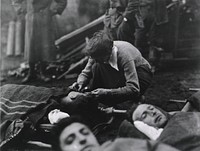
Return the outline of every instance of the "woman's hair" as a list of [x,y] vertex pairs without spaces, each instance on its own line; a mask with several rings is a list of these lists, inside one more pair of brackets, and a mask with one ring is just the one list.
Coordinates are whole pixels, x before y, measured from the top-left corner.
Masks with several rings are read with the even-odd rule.
[[70,116],[72,117],[68,117],[61,120],[52,128],[51,133],[53,137],[51,138],[53,138],[52,143],[52,148],[56,150],[56,151],[60,151],[61,150],[60,148],[60,144],[59,139],[60,135],[65,128],[74,123],[80,123],[86,125],[88,124],[82,119],[78,116]]
[[90,39],[84,50],[85,54],[92,57],[103,56],[105,56],[111,53],[113,45],[113,41],[110,35],[111,34],[106,33],[105,31],[101,30],[101,31],[94,33],[93,37]]

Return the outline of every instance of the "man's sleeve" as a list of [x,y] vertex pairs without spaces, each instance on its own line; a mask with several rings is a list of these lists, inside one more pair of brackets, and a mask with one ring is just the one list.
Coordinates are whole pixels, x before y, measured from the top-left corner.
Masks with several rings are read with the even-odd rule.
[[55,1],[57,4],[53,10],[54,11],[56,11],[56,14],[60,14],[61,15],[67,5],[67,0],[55,0]]
[[92,67],[95,61],[93,59],[89,59],[87,64],[86,65],[86,66],[82,71],[80,75],[78,76],[77,83],[82,85],[85,86],[87,85],[92,77]]

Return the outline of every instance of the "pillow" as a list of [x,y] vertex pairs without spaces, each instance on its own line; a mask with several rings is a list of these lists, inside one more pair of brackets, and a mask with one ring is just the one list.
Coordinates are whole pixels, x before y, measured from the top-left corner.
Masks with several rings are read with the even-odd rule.
[[149,139],[146,135],[141,132],[131,123],[127,120],[124,120],[121,124],[119,128],[118,135],[118,137],[133,138],[148,139]]
[[152,140],[156,140],[160,135],[162,133],[163,129],[161,128],[158,129],[152,126],[150,126],[145,123],[141,121],[134,121],[134,124],[137,129],[141,132],[145,134],[147,136]]

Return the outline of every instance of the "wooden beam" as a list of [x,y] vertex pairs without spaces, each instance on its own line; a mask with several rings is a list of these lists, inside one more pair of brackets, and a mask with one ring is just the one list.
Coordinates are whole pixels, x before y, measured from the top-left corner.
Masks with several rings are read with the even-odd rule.
[[60,59],[62,61],[68,58],[76,53],[79,53],[77,52],[81,53],[81,50],[85,47],[86,43],[84,43],[80,45],[76,48],[71,51],[65,55]]
[[189,88],[189,91],[200,91],[200,88]]
[[65,76],[66,75],[72,72],[81,65],[85,63],[86,61],[87,63],[88,57],[85,57],[79,61],[71,66],[70,67],[69,69],[57,78],[58,80]]
[[103,22],[104,15],[102,16],[88,24],[70,33],[62,37],[57,40],[56,40],[55,44],[58,45],[66,40],[71,38],[74,37],[74,36],[79,34],[85,31],[98,24],[102,22]]

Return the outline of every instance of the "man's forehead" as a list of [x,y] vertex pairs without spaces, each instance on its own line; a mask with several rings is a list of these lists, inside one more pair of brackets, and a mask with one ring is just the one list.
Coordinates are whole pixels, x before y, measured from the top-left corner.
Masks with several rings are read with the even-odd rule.
[[132,115],[133,120],[135,120],[139,119],[142,113],[147,109],[148,105],[149,104],[142,104],[138,105],[138,106],[133,113],[133,117]]
[[64,130],[67,132],[70,132],[78,130],[85,127],[86,126],[80,123],[74,122],[76,123],[73,123],[67,126],[67,128],[66,126]]
[[140,110],[140,106],[138,106],[133,113],[132,118],[134,119],[132,120],[136,120],[141,116],[139,115],[143,112]]

